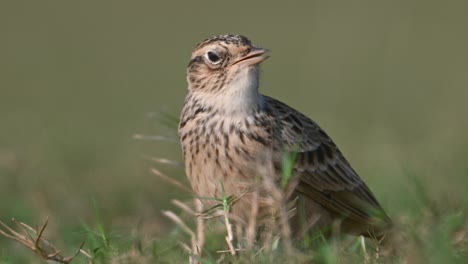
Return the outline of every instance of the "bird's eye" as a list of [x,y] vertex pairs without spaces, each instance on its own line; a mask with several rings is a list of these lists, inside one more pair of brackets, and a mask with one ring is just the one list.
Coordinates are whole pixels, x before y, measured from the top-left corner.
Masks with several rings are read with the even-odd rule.
[[212,51],[208,51],[205,55],[208,60],[213,64],[217,64],[221,62],[221,60],[220,56],[216,53]]

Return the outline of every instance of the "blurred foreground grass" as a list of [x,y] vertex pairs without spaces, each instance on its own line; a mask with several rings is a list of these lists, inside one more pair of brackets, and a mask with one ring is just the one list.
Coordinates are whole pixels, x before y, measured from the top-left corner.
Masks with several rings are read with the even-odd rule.
[[[10,225],[13,218],[31,225],[40,225],[49,217],[46,237],[70,256],[83,241],[98,261],[108,262],[112,259],[134,258],[133,262],[187,262],[188,256],[176,242],[188,240],[183,232],[160,214],[163,209],[179,210],[170,203],[171,199],[189,200],[190,195],[166,183],[148,171],[153,165],[176,180],[186,181],[181,168],[153,163],[147,156],[181,161],[174,121],[161,116],[160,111],[177,117],[185,92],[185,69],[191,50],[197,42],[216,33],[244,33],[258,45],[273,50],[272,57],[264,63],[261,90],[295,107],[314,119],[331,135],[363,179],[367,182],[391,217],[402,224],[408,235],[408,263],[465,263],[467,258],[468,157],[468,35],[466,31],[468,5],[466,1],[405,1],[377,2],[369,0],[353,1],[306,1],[292,5],[267,1],[235,3],[246,8],[230,10],[221,1],[204,5],[190,1],[183,9],[176,3],[112,1],[108,3],[89,1],[69,2],[50,0],[46,1],[5,1],[0,4],[0,163],[0,220]],[[317,262],[353,261],[363,256],[359,248],[325,244],[313,254]],[[28,263],[41,262],[33,254],[16,243],[0,237],[0,263]],[[208,229],[207,260],[216,260],[220,255],[214,251],[226,248],[216,226]],[[134,140],[133,134],[161,135],[174,141]],[[255,260],[267,262],[279,256],[259,254]],[[86,262],[82,256],[76,262]]]
[[[280,244],[272,243],[273,252],[268,252],[261,248],[257,248],[251,251],[241,251],[237,257],[230,256],[228,247],[224,240],[226,229],[217,219],[209,220],[204,233],[206,240],[201,263],[360,263],[465,263],[468,258],[468,221],[466,201],[463,197],[463,192],[449,196],[439,196],[429,191],[433,186],[429,185],[419,176],[406,168],[398,177],[399,187],[387,186],[393,190],[392,199],[383,199],[383,203],[390,213],[402,235],[396,245],[398,252],[396,256],[376,250],[374,242],[368,240],[364,250],[359,238],[346,236],[327,241],[319,237],[308,238],[299,244],[308,245],[305,251],[297,252],[291,256],[286,254]],[[162,219],[144,219],[140,217],[129,217],[129,220],[111,219],[102,213],[102,208],[96,200],[92,199],[90,206],[93,210],[90,224],[83,221],[71,230],[61,229],[52,223],[52,227],[48,227],[44,233],[48,240],[58,243],[62,255],[72,255],[80,244],[84,242],[83,253],[74,258],[74,263],[187,263],[190,253],[184,249],[184,244],[190,245],[190,229],[196,232],[196,217],[179,208],[173,209],[181,218],[174,222],[183,221],[188,227],[180,224],[173,226],[161,222]],[[35,260],[30,252],[18,244],[14,244],[3,251],[0,259],[1,263],[21,263]],[[164,180],[159,176],[162,184],[167,187],[171,186],[168,181]],[[382,188],[381,181],[377,181],[374,186]],[[161,163],[152,165],[161,168]],[[384,245],[380,250],[386,250]],[[6,231],[5,226],[0,229]],[[15,243],[11,239],[8,243]],[[31,241],[36,237],[33,234]],[[393,199],[397,204],[392,204]],[[439,176],[428,174],[433,177]]]

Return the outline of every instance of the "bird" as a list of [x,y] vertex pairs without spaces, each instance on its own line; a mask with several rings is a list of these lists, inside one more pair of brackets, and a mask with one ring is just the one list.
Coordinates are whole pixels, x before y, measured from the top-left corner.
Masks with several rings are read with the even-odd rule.
[[[201,198],[206,207],[214,206],[220,197],[235,197],[229,212],[245,224],[251,218],[255,186],[260,186],[259,201],[265,201],[271,193],[271,185],[282,192],[283,196],[295,206],[293,215],[290,220],[293,234],[300,236],[310,232],[329,230],[337,222],[341,232],[358,236],[377,237],[383,236],[392,222],[368,187],[355,171],[334,142],[318,124],[300,112],[280,101],[259,92],[260,64],[270,57],[270,51],[255,45],[244,35],[218,35],[201,41],[193,51],[187,69],[188,90],[181,113],[178,129],[179,138],[182,148],[185,171],[195,196]],[[282,188],[281,183],[284,178],[285,157],[289,157],[291,162],[290,177],[286,188]],[[272,204],[266,202],[260,205],[258,217],[268,215]]]

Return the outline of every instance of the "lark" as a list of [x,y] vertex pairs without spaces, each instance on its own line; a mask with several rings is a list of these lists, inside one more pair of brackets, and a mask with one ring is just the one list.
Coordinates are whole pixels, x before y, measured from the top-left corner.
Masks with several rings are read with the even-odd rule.
[[[252,216],[252,207],[255,203],[253,190],[260,185],[259,201],[267,200],[272,182],[296,208],[294,215],[290,220],[293,232],[303,234],[310,231],[325,230],[334,223],[338,223],[342,232],[366,236],[381,234],[392,222],[367,186],[350,165],[333,141],[316,123],[300,112],[277,100],[259,93],[259,64],[269,58],[269,51],[256,46],[247,37],[240,35],[220,35],[205,40],[198,44],[192,54],[187,70],[188,91],[181,115],[179,127],[179,136],[182,147],[185,165],[185,170],[195,195],[203,198],[203,202],[208,206],[212,206],[216,203],[214,198],[235,197],[234,202],[231,206],[231,213],[242,221],[247,222]],[[285,157],[290,159],[292,166],[287,186],[283,186],[285,175]],[[268,214],[268,203],[260,203],[259,216]],[[290,91],[294,87],[284,87]]]

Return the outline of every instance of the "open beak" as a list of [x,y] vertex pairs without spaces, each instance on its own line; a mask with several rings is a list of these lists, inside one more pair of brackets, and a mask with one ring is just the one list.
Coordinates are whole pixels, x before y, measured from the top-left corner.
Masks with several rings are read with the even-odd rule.
[[238,64],[249,65],[255,65],[260,63],[270,57],[266,54],[270,51],[269,50],[260,48],[253,48],[249,53],[242,57],[232,63],[232,65]]

